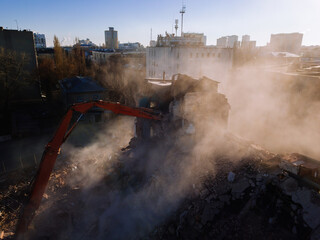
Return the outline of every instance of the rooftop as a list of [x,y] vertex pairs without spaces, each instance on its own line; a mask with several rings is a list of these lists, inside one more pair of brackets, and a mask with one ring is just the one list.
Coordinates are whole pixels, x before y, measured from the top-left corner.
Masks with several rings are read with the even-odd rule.
[[90,77],[83,77],[78,76],[71,78],[67,78],[60,81],[60,84],[63,89],[67,92],[70,93],[75,93],[94,92],[101,92],[106,90],[106,89],[102,87],[91,79]]

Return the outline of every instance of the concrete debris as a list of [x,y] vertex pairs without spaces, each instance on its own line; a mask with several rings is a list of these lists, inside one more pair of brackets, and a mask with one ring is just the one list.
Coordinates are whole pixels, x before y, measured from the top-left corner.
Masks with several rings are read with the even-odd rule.
[[250,187],[250,185],[247,179],[243,178],[245,179],[238,180],[240,181],[234,183],[232,186],[232,191],[231,189],[232,196],[237,198],[238,197],[243,193],[244,193],[245,190]]
[[[41,206],[33,223],[35,227],[30,232],[30,239],[103,239],[107,237],[111,239],[249,239],[320,239],[320,199],[318,191],[285,173],[280,170],[279,166],[282,156],[275,156],[258,147],[251,148],[250,144],[238,143],[227,138],[229,143],[236,152],[243,152],[240,158],[236,160],[226,154],[195,156],[196,161],[191,161],[189,157],[193,149],[189,147],[184,148],[178,147],[172,137],[152,139],[145,143],[135,139],[116,157],[112,157],[113,164],[105,168],[94,160],[85,162],[84,166],[71,163],[62,165],[53,172]],[[8,185],[0,195],[1,207],[0,212],[1,226],[5,239],[8,233],[13,232],[21,204],[24,200],[29,180],[26,177],[25,182]],[[87,178],[69,183],[71,175],[75,176],[89,165],[95,166],[97,171],[102,171],[104,177],[92,187],[88,188]],[[165,142],[160,151],[155,151],[153,146],[159,146],[159,142]],[[189,139],[183,142],[184,146],[189,146],[193,136],[188,135]],[[8,204],[11,198],[18,200],[18,204]],[[192,170],[187,167],[194,163]],[[163,163],[163,168],[159,167],[159,162]],[[188,169],[182,173],[181,169]],[[105,157],[109,160],[109,154]]]
[[212,221],[214,219],[215,215],[219,213],[219,209],[217,208],[212,208],[210,204],[206,204],[206,205],[203,211],[201,219],[201,222],[204,226],[208,221]]
[[194,134],[195,133],[195,129],[194,125],[190,123],[186,129],[185,132],[188,134]]
[[235,178],[235,174],[233,172],[229,172],[228,175],[228,180],[229,182],[233,182]]
[[[320,208],[319,193],[311,188],[304,187],[299,180],[282,174],[277,165],[281,158],[274,163],[275,159],[273,157],[262,161],[254,161],[250,159],[245,159],[231,169],[227,169],[219,164],[219,160],[216,161],[219,174],[210,180],[205,180],[202,184],[198,185],[198,195],[191,199],[189,203],[185,203],[178,212],[188,208],[193,210],[187,214],[188,221],[184,224],[179,225],[179,239],[192,239],[196,238],[203,239],[319,239],[320,225],[319,215]],[[177,239],[167,230],[165,225],[157,227],[162,229],[161,234],[151,234],[149,237],[153,239]],[[175,221],[175,213],[167,220],[171,223]],[[203,198],[203,192],[211,192],[206,198]],[[218,176],[223,174],[227,177],[221,178]],[[273,166],[270,168],[271,161]],[[260,149],[256,151],[264,151]]]
[[319,194],[315,192],[305,188],[299,188],[298,190],[293,193],[292,194],[292,200],[296,203],[301,204],[301,205],[303,209],[302,215],[305,222],[313,229],[317,228],[320,224],[320,217],[319,219],[320,213],[320,198]]
[[35,173],[35,169],[30,168],[20,172],[9,173],[4,176],[2,176],[5,181],[1,183],[0,188],[0,227],[1,233],[4,239],[14,234],[15,229],[22,207],[26,200],[28,195],[27,195],[30,190],[30,186],[29,185],[33,175]]
[[291,178],[289,178],[285,180],[280,184],[280,186],[285,193],[289,195],[291,195],[291,194],[296,192],[297,191],[299,187],[298,183],[295,179]]
[[221,195],[220,197],[219,195],[219,200],[224,203],[229,203],[230,201],[230,196],[228,195]]
[[312,231],[311,235],[310,240],[316,240],[320,239],[320,226],[317,227],[317,228]]

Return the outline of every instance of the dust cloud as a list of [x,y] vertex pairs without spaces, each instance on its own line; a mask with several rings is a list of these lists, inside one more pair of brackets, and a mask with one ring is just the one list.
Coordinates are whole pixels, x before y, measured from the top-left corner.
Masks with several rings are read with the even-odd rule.
[[320,86],[318,79],[312,79],[296,76],[288,76],[284,74],[268,72],[252,67],[245,67],[234,72],[227,80],[227,85],[225,92],[231,106],[229,121],[229,131],[263,146],[272,151],[280,153],[297,152],[308,155],[320,160],[320,150],[318,146],[320,139],[320,127],[319,123],[320,111],[320,97],[317,92]]
[[[320,126],[319,122],[320,112],[320,97],[319,93],[320,85],[319,77],[314,77],[293,73],[289,70],[296,64],[289,65],[285,68],[275,68],[274,62],[269,60],[263,60],[263,64],[257,60],[243,65],[239,67],[234,67],[227,72],[223,66],[220,71],[218,68],[210,69],[210,63],[202,65],[205,70],[205,76],[220,82],[219,91],[226,96],[231,106],[228,128],[229,132],[243,138],[260,145],[271,151],[279,153],[286,153],[297,152],[320,160],[320,149],[318,145],[320,138]],[[188,66],[192,69],[196,66]]]
[[[201,183],[201,178],[209,174],[214,174],[214,156],[221,151],[223,144],[223,133],[219,131],[209,131],[216,136],[185,136],[184,132],[179,130],[168,134],[165,138],[156,139],[141,143],[135,147],[121,153],[121,147],[126,146],[133,135],[132,128],[132,118],[125,118],[121,117],[111,123],[106,130],[97,135],[96,139],[90,145],[80,149],[68,144],[63,151],[70,153],[67,157],[72,168],[65,176],[66,186],[62,188],[56,188],[51,193],[53,182],[46,193],[50,197],[43,202],[33,224],[36,228],[30,232],[30,239],[39,239],[50,236],[54,239],[103,239],[107,238],[112,239],[129,239],[143,238],[159,224],[163,222],[170,213],[175,210],[187,196],[192,196],[195,186]],[[54,176],[59,175],[59,171]]]
[[[260,70],[253,67],[243,67],[217,80],[222,82],[221,92],[226,95],[231,106],[228,131],[218,124],[214,124],[207,118],[196,118],[196,132],[192,135],[186,134],[185,129],[176,129],[168,133],[162,138],[156,138],[145,142],[131,143],[129,148],[125,149],[134,135],[133,128],[134,118],[117,118],[101,131],[90,145],[80,149],[68,143],[64,148],[72,168],[70,174],[66,174],[66,191],[50,193],[49,199],[43,203],[34,221],[35,230],[30,233],[31,239],[40,239],[49,235],[54,239],[137,239],[145,237],[158,225],[164,222],[167,216],[178,208],[185,199],[193,196],[196,185],[200,184],[203,177],[216,174],[215,164],[216,158],[227,157],[235,162],[251,153],[248,147],[240,147],[229,140],[235,134],[277,152],[300,152],[315,157],[320,157],[320,151],[317,146],[320,139],[318,119],[320,115],[319,100],[311,87],[302,80]],[[197,115],[196,111],[192,114]]]

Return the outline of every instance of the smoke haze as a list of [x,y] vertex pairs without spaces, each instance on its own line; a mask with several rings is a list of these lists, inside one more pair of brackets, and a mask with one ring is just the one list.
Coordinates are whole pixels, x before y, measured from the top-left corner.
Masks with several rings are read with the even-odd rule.
[[[250,155],[253,151],[258,152],[258,148],[249,142],[254,142],[276,152],[300,152],[315,157],[320,157],[320,151],[317,146],[320,139],[318,119],[320,115],[319,100],[315,90],[300,79],[286,77],[276,73],[268,73],[252,67],[244,67],[224,77],[216,80],[222,81],[221,91],[228,98],[231,108],[229,119],[229,128],[227,132],[218,125],[205,118],[196,118],[196,133],[188,136],[183,129],[168,133],[164,138],[151,140],[121,152],[121,148],[126,147],[133,136],[134,118],[118,117],[99,133],[89,145],[81,148],[76,147],[70,143],[63,147],[72,170],[65,175],[68,198],[62,198],[66,192],[48,192],[49,199],[43,203],[34,222],[35,230],[30,233],[31,239],[39,239],[49,235],[55,239],[136,239],[145,237],[158,225],[164,222],[167,216],[178,208],[184,199],[192,196],[196,188],[204,177],[217,174],[216,167],[216,159],[229,158],[236,164],[241,159]],[[238,144],[233,133],[248,140]],[[193,112],[195,117],[200,112]],[[54,223],[49,224],[48,219]]]

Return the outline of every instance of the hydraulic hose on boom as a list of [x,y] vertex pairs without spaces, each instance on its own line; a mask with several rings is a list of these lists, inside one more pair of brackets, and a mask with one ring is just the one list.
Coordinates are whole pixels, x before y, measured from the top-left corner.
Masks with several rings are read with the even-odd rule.
[[98,107],[104,109],[109,110],[115,113],[149,119],[160,120],[159,114],[155,114],[152,110],[144,108],[135,108],[122,105],[115,103],[103,101],[98,101],[75,104],[71,106],[62,120],[53,138],[47,145],[44,150],[39,168],[34,181],[32,185],[31,194],[19,220],[16,233],[18,238],[24,234],[28,229],[28,227],[32,220],[35,214],[35,212],[39,207],[51,173],[61,146],[78,123],[79,119],[70,127],[69,126],[74,112],[78,112],[84,114],[94,107]]

